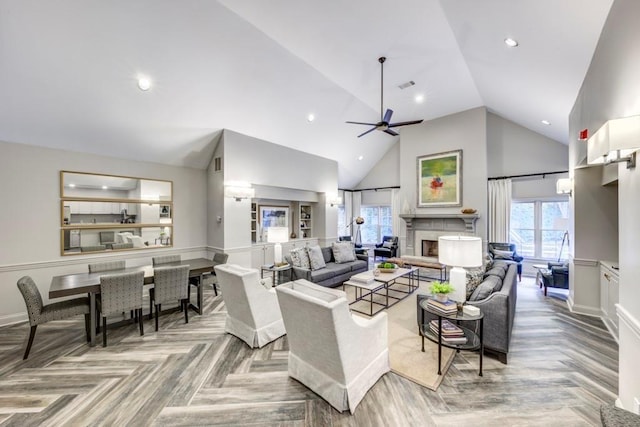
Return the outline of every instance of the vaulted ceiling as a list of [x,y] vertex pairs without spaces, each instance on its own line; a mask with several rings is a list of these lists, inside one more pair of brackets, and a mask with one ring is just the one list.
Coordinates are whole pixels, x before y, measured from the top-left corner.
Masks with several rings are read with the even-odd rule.
[[[141,160],[201,168],[206,168],[221,128],[225,128],[338,161],[340,187],[353,188],[398,139],[377,131],[357,139],[365,128],[344,121],[377,121],[380,116],[380,56],[385,56],[384,108],[394,109],[394,120],[430,119],[481,106],[534,131],[566,144],[568,115],[584,77],[613,0],[398,0],[390,3],[377,0],[268,0],[57,0],[0,0],[0,140]],[[147,75],[153,86],[146,92],[137,88],[138,77]],[[511,49],[502,42],[509,36],[519,41],[519,46]],[[412,80],[416,84],[402,90],[398,86]],[[416,94],[424,97],[422,104],[415,101]]]

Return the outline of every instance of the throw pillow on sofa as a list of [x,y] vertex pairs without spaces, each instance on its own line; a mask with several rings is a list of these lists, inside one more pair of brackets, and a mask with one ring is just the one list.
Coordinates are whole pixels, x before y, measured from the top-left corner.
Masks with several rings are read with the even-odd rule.
[[313,246],[306,248],[307,250],[311,270],[316,270],[321,269],[326,267],[323,254],[321,248],[318,246]]
[[468,300],[475,290],[482,282],[484,280],[485,268],[484,266],[477,268],[471,268],[466,270],[466,299]]
[[349,242],[334,242],[332,245],[332,250],[334,259],[337,264],[342,263],[355,261],[355,251],[353,245]]
[[310,269],[310,261],[306,246],[302,248],[297,248],[290,251],[290,255],[292,262],[293,266],[303,268]]
[[514,255],[514,251],[507,251],[494,249],[493,252],[495,260],[496,259],[501,259],[512,260]]

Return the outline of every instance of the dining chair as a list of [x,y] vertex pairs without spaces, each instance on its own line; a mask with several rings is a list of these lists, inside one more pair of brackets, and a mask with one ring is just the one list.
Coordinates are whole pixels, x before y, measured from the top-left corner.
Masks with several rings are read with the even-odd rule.
[[160,256],[152,257],[152,263],[153,267],[160,266],[158,265],[173,263],[182,261],[181,260],[181,256],[179,255],[167,255],[163,256]]
[[17,285],[24,299],[26,305],[30,326],[30,333],[23,360],[27,359],[36,333],[37,325],[56,320],[61,320],[76,316],[76,315],[85,314],[85,328],[88,342],[89,338],[89,320],[90,312],[89,297],[84,297],[66,300],[45,305],[43,303],[41,295],[35,283],[32,278],[28,276],[24,276],[18,280]]
[[100,277],[101,296],[98,303],[103,325],[103,347],[107,347],[107,316],[132,310],[137,311],[137,317],[140,329],[140,336],[144,335],[142,315],[144,271],[135,271],[135,272],[105,275]]
[[149,292],[152,303],[155,307],[155,330],[158,331],[159,315],[163,303],[179,301],[185,314],[185,323],[188,323],[188,303],[189,271],[190,267],[187,265],[172,267],[159,267],[154,269],[154,288],[150,289]]
[[215,295],[218,296],[217,283],[217,278],[215,270],[215,266],[219,265],[226,264],[228,259],[229,254],[218,252],[217,251],[214,255],[212,260],[214,269],[209,273],[205,273],[200,277],[193,277],[189,279],[191,284],[197,285],[194,283],[201,280],[204,281],[208,279],[212,279],[212,284]]
[[119,261],[113,261],[98,263],[89,264],[88,267],[89,273],[94,273],[107,271],[114,270],[121,270],[125,269],[126,265],[125,260]]
[[[181,255],[166,255],[164,256],[160,256],[152,257],[152,264],[154,268],[161,265],[166,264],[176,263],[181,261]],[[153,303],[151,297],[151,288],[149,288],[149,297],[150,302],[149,306],[150,310],[149,315],[149,319],[152,319],[153,313]],[[188,294],[190,298],[190,293],[188,293]]]
[[[95,273],[109,271],[118,270],[122,270],[126,268],[126,264],[124,260],[119,261],[113,261],[98,263],[89,264],[88,267],[89,273]],[[100,332],[100,320],[98,315],[97,318],[97,331]],[[132,309],[131,314],[131,318],[134,318],[134,314]]]

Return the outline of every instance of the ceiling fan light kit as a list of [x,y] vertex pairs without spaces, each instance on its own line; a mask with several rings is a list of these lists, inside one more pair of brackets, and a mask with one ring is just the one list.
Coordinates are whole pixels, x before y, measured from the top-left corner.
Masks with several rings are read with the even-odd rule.
[[384,109],[383,104],[383,90],[384,86],[383,84],[384,78],[383,69],[383,65],[386,60],[386,57],[380,57],[378,60],[381,65],[381,90],[380,113],[380,121],[376,123],[360,122],[348,121],[345,123],[354,124],[372,126],[372,128],[359,135],[358,138],[359,138],[375,130],[381,131],[393,136],[398,136],[399,134],[391,129],[391,128],[422,123],[423,120],[418,120],[401,122],[391,123],[391,118],[394,110],[388,109],[383,113]]

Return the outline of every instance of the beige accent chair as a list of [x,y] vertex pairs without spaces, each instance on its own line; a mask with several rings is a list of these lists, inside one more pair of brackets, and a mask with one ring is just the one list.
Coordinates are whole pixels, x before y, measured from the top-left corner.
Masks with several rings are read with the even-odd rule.
[[387,312],[381,312],[369,319],[351,315],[345,292],[339,290],[326,288],[302,279],[275,287],[280,305],[289,343],[288,375],[297,380],[319,395],[340,412],[349,409],[352,414],[369,389],[386,373],[390,370],[387,329]]
[[271,286],[271,280],[259,278],[258,270],[246,268],[232,264],[222,264],[214,267],[227,312],[225,331],[243,340],[252,348],[261,347],[282,336],[286,333],[275,291]]

